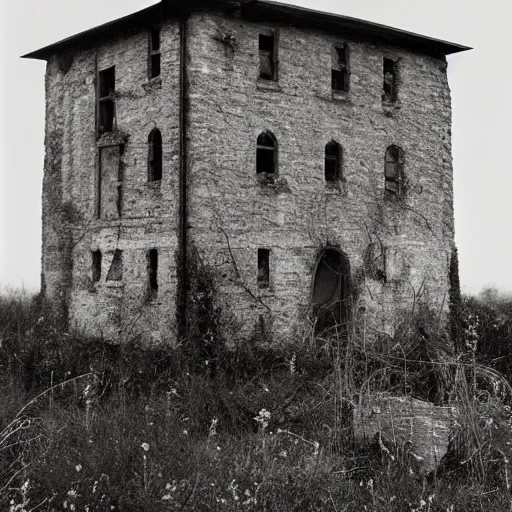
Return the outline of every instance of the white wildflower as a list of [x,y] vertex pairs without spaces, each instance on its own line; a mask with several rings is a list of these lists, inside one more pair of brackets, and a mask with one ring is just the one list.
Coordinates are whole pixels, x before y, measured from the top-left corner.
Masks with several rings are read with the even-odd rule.
[[271,417],[271,413],[265,409],[261,409],[257,416],[253,418],[259,424],[263,431],[267,428]]

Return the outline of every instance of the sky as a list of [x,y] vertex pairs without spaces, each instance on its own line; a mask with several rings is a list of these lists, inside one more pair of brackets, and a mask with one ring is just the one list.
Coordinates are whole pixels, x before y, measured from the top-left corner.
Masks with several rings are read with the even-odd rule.
[[[288,3],[368,20],[468,46],[475,49],[448,57],[448,73],[452,96],[453,120],[452,132],[454,176],[456,241],[459,251],[461,285],[466,293],[476,294],[489,285],[507,293],[512,292],[512,153],[506,144],[512,140],[512,68],[510,62],[509,24],[511,8],[505,0],[472,1],[464,0],[316,0],[281,0]],[[102,23],[110,21],[158,2],[137,0],[1,0],[2,39],[0,57],[0,231],[0,288],[8,286],[36,292],[39,288],[41,249],[41,197],[44,149],[44,84],[45,62],[20,59],[23,54]]]

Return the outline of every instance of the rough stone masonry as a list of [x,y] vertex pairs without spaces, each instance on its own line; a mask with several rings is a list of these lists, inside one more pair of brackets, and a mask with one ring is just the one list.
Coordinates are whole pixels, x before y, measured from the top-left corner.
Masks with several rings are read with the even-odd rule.
[[170,0],[36,51],[26,56],[46,60],[46,150],[43,195],[42,289],[68,324],[115,340],[138,336],[150,342],[174,342],[182,331],[189,287],[188,262],[193,246],[215,277],[221,301],[244,336],[263,324],[275,340],[287,341],[315,330],[319,335],[345,329],[354,311],[366,313],[370,328],[391,330],[397,310],[409,307],[419,294],[441,309],[446,305],[449,261],[454,242],[450,91],[447,80],[447,54],[463,51],[465,47],[355,19],[307,10],[266,0],[251,1],[183,2]]

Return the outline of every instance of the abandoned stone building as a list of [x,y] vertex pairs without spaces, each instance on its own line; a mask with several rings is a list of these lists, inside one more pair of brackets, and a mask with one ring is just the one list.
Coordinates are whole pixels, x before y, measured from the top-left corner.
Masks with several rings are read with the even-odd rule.
[[149,341],[173,342],[185,327],[191,291],[191,257],[198,257],[214,276],[220,301],[239,332],[248,334],[263,324],[275,339],[293,339],[309,328],[319,331],[347,324],[353,311],[366,312],[369,326],[385,330],[398,308],[408,308],[420,294],[442,309],[447,299],[449,262],[454,242],[450,96],[446,56],[469,48],[373,23],[265,0],[166,1],[33,52],[24,57],[46,60],[46,149],[43,191],[42,290],[71,324],[115,340],[123,336],[140,336]]

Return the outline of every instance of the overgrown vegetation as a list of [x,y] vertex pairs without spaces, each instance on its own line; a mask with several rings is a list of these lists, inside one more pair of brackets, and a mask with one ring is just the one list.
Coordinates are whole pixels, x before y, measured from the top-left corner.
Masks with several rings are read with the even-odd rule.
[[[393,335],[382,333],[375,345],[366,346],[362,319],[355,319],[353,332],[328,344],[303,343],[269,350],[262,339],[243,343],[223,338],[221,326],[227,316],[217,307],[213,281],[198,259],[192,291],[190,338],[176,347],[144,348],[133,341],[120,346],[59,329],[38,301],[14,294],[0,298],[0,509],[11,512],[68,510],[87,511],[267,510],[272,511],[473,511],[511,510],[510,469],[512,433],[509,383],[512,377],[512,300],[488,291],[478,298],[462,298],[461,350],[456,354],[438,313],[418,304],[398,320]],[[419,475],[402,454],[404,447],[387,445],[393,455],[391,459],[377,440],[361,446],[353,440],[351,425],[352,409],[362,393],[383,391],[458,406],[451,448],[435,474]]]

